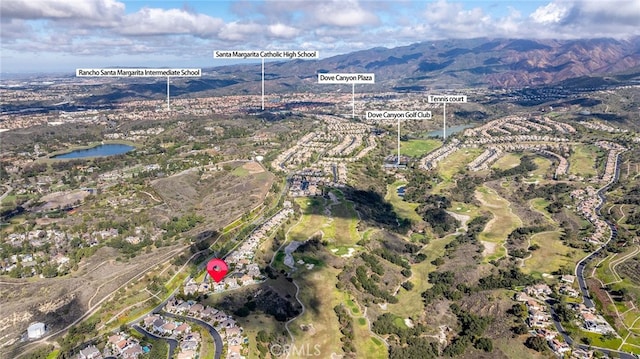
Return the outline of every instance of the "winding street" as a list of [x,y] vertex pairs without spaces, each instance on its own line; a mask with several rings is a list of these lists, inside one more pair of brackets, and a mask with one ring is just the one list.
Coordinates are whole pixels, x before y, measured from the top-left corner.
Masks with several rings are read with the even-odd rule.
[[140,333],[146,337],[156,340],[160,340],[168,342],[169,348],[168,354],[167,355],[167,359],[171,359],[172,358],[176,348],[177,348],[178,344],[177,340],[170,338],[169,338],[158,336],[147,331],[141,327],[137,325],[133,325],[132,328]]
[[[593,308],[595,305],[590,296],[584,275],[584,271],[586,267],[606,246],[611,240],[615,240],[617,237],[617,230],[616,226],[608,221],[606,222],[610,229],[610,234],[608,239],[597,249],[578,262],[575,269],[575,274],[577,278],[582,295],[583,302],[588,308]],[[600,210],[605,202],[606,199],[604,194],[611,186],[611,185],[617,181],[619,174],[619,154],[616,155],[615,169],[615,173],[611,181],[597,191],[600,201],[599,205],[595,208],[597,216],[601,216]]]
[[[608,239],[597,249],[578,262],[575,269],[575,273],[579,284],[585,306],[592,308],[596,306],[591,298],[584,276],[584,271],[587,265],[598,256],[601,251],[605,248],[610,241],[617,239],[617,229],[615,225],[608,221],[606,222],[610,229],[610,234]],[[601,216],[600,210],[606,201],[604,194],[618,178],[619,174],[619,153],[616,158],[615,174],[610,182],[597,191],[600,202],[596,209],[596,215]],[[614,352],[620,359],[633,359],[637,356],[626,352],[576,343],[576,347],[587,350],[592,349],[597,349],[610,356]],[[562,326],[556,313],[551,305],[549,305],[555,327],[569,345],[574,343],[573,339],[569,336]],[[547,304],[551,304],[548,300]]]
[[553,303],[551,299],[547,299],[546,303],[548,304],[554,325],[556,329],[562,336],[565,342],[571,346],[575,345],[575,347],[585,350],[589,350],[596,349],[602,352],[611,357],[616,357],[622,359],[636,359],[636,356],[627,352],[609,349],[595,346],[591,346],[574,342],[573,340],[564,329],[552,305]]
[[176,319],[193,322],[203,327],[205,327],[213,338],[215,343],[215,359],[220,359],[222,354],[223,344],[222,339],[220,335],[214,327],[208,323],[199,319],[191,317],[177,315],[164,311],[160,311],[160,315]]

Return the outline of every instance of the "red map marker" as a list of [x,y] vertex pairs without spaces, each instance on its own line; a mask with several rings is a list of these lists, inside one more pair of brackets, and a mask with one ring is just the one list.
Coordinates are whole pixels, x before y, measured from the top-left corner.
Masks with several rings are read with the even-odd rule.
[[228,271],[228,267],[224,260],[218,258],[214,258],[208,262],[206,269],[209,274],[217,283],[221,281],[226,275]]

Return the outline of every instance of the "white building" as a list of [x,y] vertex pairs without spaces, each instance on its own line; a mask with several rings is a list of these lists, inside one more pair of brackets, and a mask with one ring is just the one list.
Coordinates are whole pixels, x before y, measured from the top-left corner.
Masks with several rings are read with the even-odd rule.
[[35,322],[37,323],[33,323],[28,327],[27,332],[28,339],[37,339],[42,337],[45,333],[45,324],[40,322]]

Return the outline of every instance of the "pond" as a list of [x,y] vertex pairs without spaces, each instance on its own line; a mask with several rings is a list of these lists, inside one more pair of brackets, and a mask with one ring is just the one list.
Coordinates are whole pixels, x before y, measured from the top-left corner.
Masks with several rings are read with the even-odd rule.
[[[475,127],[474,125],[466,124],[462,125],[457,125],[449,127],[446,128],[446,131],[447,137],[458,132],[462,131],[467,128]],[[443,133],[443,131],[441,127],[440,129],[429,132],[427,134],[428,137],[442,137]]]
[[135,147],[129,145],[123,144],[103,144],[89,148],[76,150],[71,152],[56,155],[50,158],[57,159],[71,159],[91,157],[96,157],[117,155],[125,153],[135,149]]

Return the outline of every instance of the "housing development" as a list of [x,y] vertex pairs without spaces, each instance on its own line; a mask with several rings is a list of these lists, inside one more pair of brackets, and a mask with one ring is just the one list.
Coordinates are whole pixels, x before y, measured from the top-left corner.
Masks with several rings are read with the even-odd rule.
[[[431,74],[406,78],[386,67],[409,64],[427,51],[366,62],[360,52],[318,62],[316,51],[218,51],[216,58],[283,58],[287,61],[204,68],[195,79],[144,79],[147,69],[113,67],[103,78],[83,77],[102,73],[84,68],[78,78],[50,75],[1,82],[0,132],[0,357],[5,358],[355,358],[632,358],[640,355],[640,73],[634,70],[527,87],[454,85],[470,76],[499,70],[472,67],[443,73],[454,61],[421,60],[416,71]],[[449,49],[447,43],[424,44],[439,58],[512,48],[542,52],[548,45],[510,40],[484,41]],[[476,61],[490,67],[514,53]],[[370,59],[390,49],[371,49]],[[451,87],[428,81],[443,77]],[[224,263],[222,268],[209,268],[209,263]],[[408,114],[369,116],[373,113]]]

